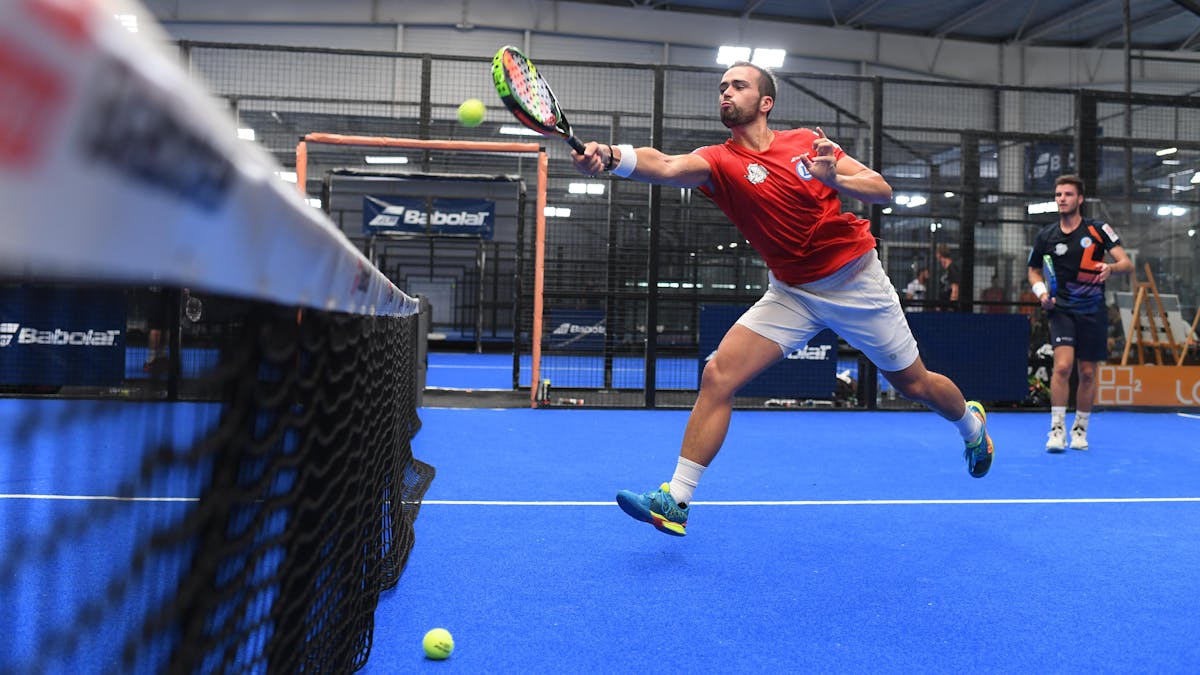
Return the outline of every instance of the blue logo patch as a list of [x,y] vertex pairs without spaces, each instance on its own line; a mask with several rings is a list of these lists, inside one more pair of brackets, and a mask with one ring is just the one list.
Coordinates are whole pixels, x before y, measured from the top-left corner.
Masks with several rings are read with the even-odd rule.
[[795,165],[795,169],[798,176],[803,180],[808,181],[812,179],[812,176],[806,168],[803,163],[798,161]]

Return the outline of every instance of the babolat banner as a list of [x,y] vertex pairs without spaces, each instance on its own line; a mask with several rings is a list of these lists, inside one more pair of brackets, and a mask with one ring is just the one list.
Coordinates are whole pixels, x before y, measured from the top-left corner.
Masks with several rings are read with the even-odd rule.
[[491,240],[493,236],[495,213],[495,203],[489,200],[408,198],[395,196],[381,197],[364,195],[363,214],[364,232],[368,234],[391,233],[409,233],[469,235]]
[[125,355],[126,300],[124,292],[104,289],[85,289],[54,287],[0,286],[0,385],[72,385],[111,386],[120,384],[124,375]]
[[[738,396],[796,399],[802,398],[829,400],[833,399],[837,384],[836,374],[837,360],[837,337],[832,331],[826,330],[819,333],[805,346],[787,354],[785,359],[761,373],[738,392]],[[739,305],[702,305],[700,309],[699,359],[698,365],[701,375],[705,365],[715,352],[725,334],[748,307]]]
[[570,310],[550,310],[544,336],[544,345],[548,351],[603,351],[606,332],[604,310],[594,309],[574,309]]

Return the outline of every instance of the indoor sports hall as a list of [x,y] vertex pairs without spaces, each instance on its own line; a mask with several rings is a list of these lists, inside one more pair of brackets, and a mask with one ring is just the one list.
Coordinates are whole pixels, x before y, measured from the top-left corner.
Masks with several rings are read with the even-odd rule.
[[[1183,0],[736,1],[485,0],[212,3],[208,0],[24,0],[0,4],[0,205],[0,579],[1,673],[1184,673],[1200,671],[1197,567],[1200,563],[1200,95],[1200,4]],[[951,423],[911,398],[845,337],[824,329],[737,389],[719,452],[690,495],[679,491],[685,433],[721,417],[691,412],[724,335],[769,289],[774,272],[704,187],[671,187],[626,177],[652,148],[678,158],[743,137],[719,106],[731,63],[768,67],[776,85],[768,128],[813,130],[812,154],[840,170],[849,155],[891,187],[887,200],[829,196],[868,236],[923,362],[987,410]],[[1083,273],[1033,257],[1068,205],[1059,176],[1081,179],[1079,214],[1096,229],[1082,246],[1121,270],[1095,289],[1107,357],[1062,371],[1060,308],[1038,297],[1074,298]],[[1086,443],[1053,444],[1063,398]],[[984,477],[971,477],[980,439],[995,442]],[[795,157],[792,181],[820,179],[811,156]],[[572,162],[572,146],[597,153],[599,172]],[[776,180],[753,162],[737,180]],[[435,627],[450,633],[453,647],[422,639]]]

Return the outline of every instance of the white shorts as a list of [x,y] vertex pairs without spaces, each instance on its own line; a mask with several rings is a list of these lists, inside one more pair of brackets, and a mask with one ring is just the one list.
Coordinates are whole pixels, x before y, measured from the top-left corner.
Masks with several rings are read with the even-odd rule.
[[919,356],[918,347],[910,329],[896,292],[880,263],[876,251],[872,250],[823,279],[797,286],[788,286],[771,275],[768,289],[761,299],[740,317],[737,323],[778,344],[785,354],[802,347],[821,330],[830,328],[853,347],[861,351],[881,370],[891,372],[902,370],[913,364]]

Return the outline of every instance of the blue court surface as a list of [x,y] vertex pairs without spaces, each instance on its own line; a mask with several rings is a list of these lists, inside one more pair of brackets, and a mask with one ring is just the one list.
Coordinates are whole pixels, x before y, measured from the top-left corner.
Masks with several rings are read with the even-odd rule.
[[[1194,442],[1200,418],[1174,414],[1099,412],[1092,418],[1091,451],[1049,455],[1043,449],[1048,414],[996,413],[989,418],[998,453],[991,474],[980,480],[967,476],[956,431],[935,414],[922,412],[736,412],[726,446],[700,482],[686,538],[669,537],[624,515],[612,500],[617,489],[649,490],[671,477],[686,413],[671,411],[425,409],[413,452],[439,470],[416,522],[416,545],[401,583],[381,599],[373,654],[364,672],[511,673],[515,672],[1176,673],[1200,671],[1200,576],[1200,453]],[[445,662],[424,661],[419,643],[425,629],[442,625],[456,635],[456,652]]]
[[[1099,412],[1092,418],[1091,451],[1049,455],[1043,449],[1048,414],[998,412],[988,420],[998,451],[991,473],[981,480],[968,477],[953,426],[930,412],[737,411],[723,452],[702,478],[685,538],[669,537],[624,515],[612,500],[618,489],[650,490],[672,475],[686,412],[641,410],[423,408],[413,453],[438,469],[415,525],[416,542],[401,581],[380,597],[368,673],[686,672],[995,673],[1180,673],[1200,671],[1200,575],[1200,453],[1195,443],[1200,417],[1168,413]],[[107,431],[77,424],[64,401],[41,401],[50,430],[31,453],[2,455],[0,521],[43,532],[63,512],[100,508],[96,503],[56,497],[93,495],[138,465],[127,449],[106,439]],[[126,562],[129,532],[141,522],[178,518],[188,497],[190,477],[163,475],[149,501],[105,503],[95,530],[71,544],[92,551],[87,569],[42,569],[17,589],[16,606],[46,607],[46,592],[65,608],[76,588]],[[85,650],[66,672],[95,672],[117,663],[101,628],[80,638]],[[426,661],[420,647],[423,632],[439,625],[454,633],[457,649],[447,662]],[[8,638],[19,650],[31,631],[56,625],[55,615],[10,614]],[[190,430],[213,415],[208,407],[182,404],[175,423]],[[138,588],[147,598],[162,597],[176,580],[167,573],[147,576]],[[114,427],[143,423],[144,406],[131,406],[105,424]],[[28,402],[0,401],[0,421],[12,422]]]

